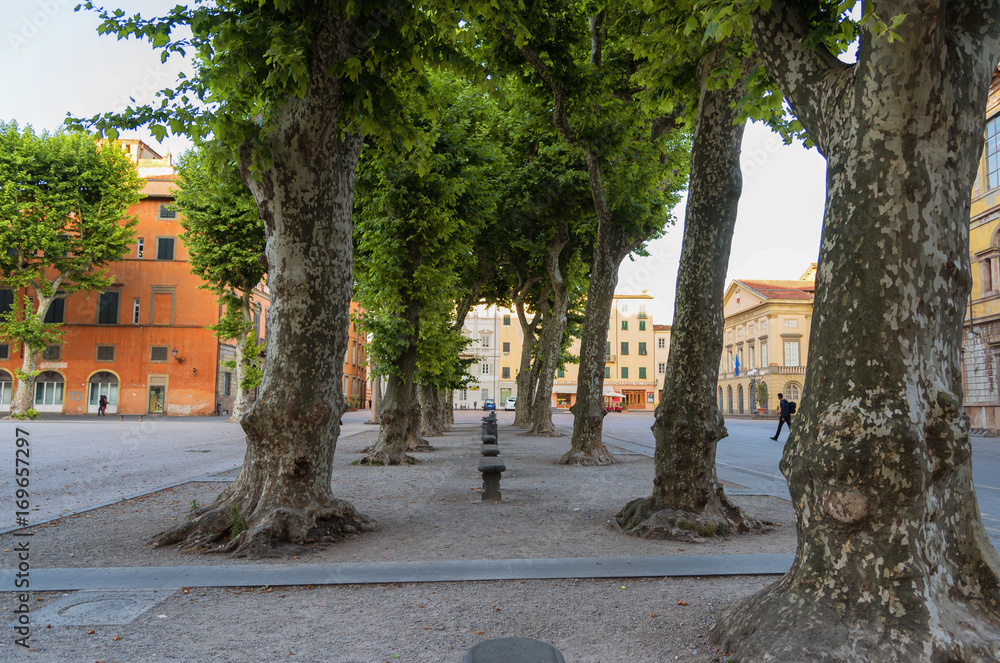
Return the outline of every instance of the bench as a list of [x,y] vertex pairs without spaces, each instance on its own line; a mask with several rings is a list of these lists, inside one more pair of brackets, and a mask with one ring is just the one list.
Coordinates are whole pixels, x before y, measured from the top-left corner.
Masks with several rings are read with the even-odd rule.
[[504,461],[495,456],[484,456],[479,459],[478,470],[482,473],[483,481],[483,488],[482,501],[488,501],[501,502],[501,493],[499,489],[500,483],[501,475],[506,469]]

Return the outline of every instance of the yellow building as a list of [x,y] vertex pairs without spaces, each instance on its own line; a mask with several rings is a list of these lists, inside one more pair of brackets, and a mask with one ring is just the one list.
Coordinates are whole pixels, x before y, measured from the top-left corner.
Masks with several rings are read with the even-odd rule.
[[996,431],[1000,426],[1000,389],[998,383],[1000,348],[1000,280],[998,276],[998,247],[1000,243],[1000,69],[994,76],[988,97],[986,138],[984,151],[976,181],[973,188],[970,221],[970,247],[973,284],[963,332],[962,361],[965,412],[970,417],[972,427]]
[[[724,299],[724,343],[717,393],[719,406],[724,414],[749,414],[755,409],[765,407],[773,413],[778,405],[777,393],[783,393],[788,400],[800,401],[807,367],[808,345],[815,285],[816,262],[797,280],[734,280],[727,289]],[[756,385],[761,382],[767,385],[767,403],[758,402]]]
[[[644,293],[639,295],[615,295],[609,321],[606,345],[604,393],[606,399],[620,398],[624,407],[630,410],[651,410],[655,407],[657,386],[662,387],[662,375],[657,375],[655,347],[657,342],[652,319],[645,307],[654,298]],[[553,391],[554,406],[561,408],[571,407],[576,401],[578,365],[572,364],[556,374]],[[579,355],[580,342],[577,338],[570,351],[575,355]],[[669,327],[665,336],[665,346],[669,348]]]
[[656,383],[656,393],[655,400],[657,404],[662,400],[662,393],[669,353],[671,325],[653,325],[654,333],[654,363],[655,371],[654,380]]

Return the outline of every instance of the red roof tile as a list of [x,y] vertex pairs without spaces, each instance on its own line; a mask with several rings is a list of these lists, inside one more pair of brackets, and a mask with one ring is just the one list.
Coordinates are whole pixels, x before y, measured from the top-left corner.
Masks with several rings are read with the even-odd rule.
[[810,301],[814,299],[815,285],[813,281],[762,280],[739,280],[738,282],[768,299],[780,299]]

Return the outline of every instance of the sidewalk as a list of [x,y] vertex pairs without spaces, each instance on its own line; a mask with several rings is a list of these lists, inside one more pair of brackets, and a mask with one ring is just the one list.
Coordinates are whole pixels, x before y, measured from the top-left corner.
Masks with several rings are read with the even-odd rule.
[[[572,661],[723,661],[704,638],[719,609],[788,570],[794,550],[794,521],[790,505],[774,497],[748,495],[737,486],[727,486],[744,508],[780,525],[770,534],[691,543],[643,540],[623,535],[605,523],[630,499],[650,493],[653,460],[630,454],[612,467],[580,468],[555,465],[569,438],[528,438],[508,427],[501,427],[500,444],[508,470],[501,483],[502,504],[482,503],[478,471],[478,427],[465,426],[432,441],[437,451],[416,455],[423,461],[415,466],[370,468],[349,465],[379,431],[360,422],[348,425],[358,433],[340,440],[335,458],[334,491],[379,522],[379,530],[337,544],[306,547],[293,559],[253,561],[145,547],[145,539],[185,517],[192,500],[207,504],[236,473],[224,473],[36,527],[30,537],[1,535],[0,607],[13,617],[22,602],[29,606],[33,652],[11,644],[9,636],[0,646],[0,661],[250,661],[283,659],[303,661],[459,661],[467,648],[484,639],[514,635],[537,638],[554,644]],[[19,572],[13,552],[30,543],[30,601],[12,592]]]

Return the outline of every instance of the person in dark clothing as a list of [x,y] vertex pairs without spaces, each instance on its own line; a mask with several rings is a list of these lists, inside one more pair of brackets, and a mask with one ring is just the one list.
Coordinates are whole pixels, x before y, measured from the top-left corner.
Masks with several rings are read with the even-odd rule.
[[107,397],[102,394],[99,398],[99,405],[98,416],[106,416],[106,409],[109,403]]
[[775,436],[771,437],[772,440],[777,441],[781,431],[783,424],[787,424],[790,433],[791,421],[791,416],[789,408],[789,402],[784,397],[782,393],[778,393],[780,409],[778,429]]

